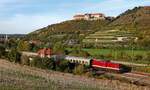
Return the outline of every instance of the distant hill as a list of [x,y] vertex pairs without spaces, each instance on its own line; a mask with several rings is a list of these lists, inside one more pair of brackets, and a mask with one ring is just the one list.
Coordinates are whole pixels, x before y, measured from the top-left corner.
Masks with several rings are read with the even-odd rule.
[[23,38],[27,35],[25,34],[0,34],[0,43],[2,43],[7,39],[11,39],[13,38],[18,39]]
[[3,37],[1,38],[6,37],[6,36],[7,35],[7,37],[14,38],[18,38],[27,36],[26,35],[26,34],[0,34],[0,38]]

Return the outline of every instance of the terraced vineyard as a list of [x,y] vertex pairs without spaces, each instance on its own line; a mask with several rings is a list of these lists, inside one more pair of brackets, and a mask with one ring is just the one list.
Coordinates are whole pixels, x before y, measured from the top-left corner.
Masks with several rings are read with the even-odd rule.
[[96,32],[93,34],[88,35],[83,41],[85,43],[116,43],[123,42],[127,42],[131,40],[136,40],[137,38],[134,34],[134,32],[121,31],[117,30],[108,30],[106,31],[100,31]]

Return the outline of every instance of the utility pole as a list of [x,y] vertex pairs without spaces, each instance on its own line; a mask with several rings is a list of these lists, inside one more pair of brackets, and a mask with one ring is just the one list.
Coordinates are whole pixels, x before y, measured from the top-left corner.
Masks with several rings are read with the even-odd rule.
[[132,63],[133,63],[134,51],[134,40],[131,41],[131,46],[132,58]]
[[5,38],[5,42],[9,41],[8,40],[8,35],[6,33]]
[[95,43],[96,41],[95,46],[97,49],[97,43],[98,39],[96,37]]

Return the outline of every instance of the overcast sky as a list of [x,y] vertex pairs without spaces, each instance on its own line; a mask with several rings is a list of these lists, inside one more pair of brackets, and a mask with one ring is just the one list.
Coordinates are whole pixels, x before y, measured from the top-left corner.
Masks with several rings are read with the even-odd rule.
[[3,33],[13,33],[26,34],[40,28],[45,27],[48,25],[71,19],[74,14],[91,13],[93,13],[98,12],[103,13],[107,16],[116,16],[120,14],[128,9],[131,9],[135,7],[136,6],[150,6],[150,0],[0,0],[0,34]]

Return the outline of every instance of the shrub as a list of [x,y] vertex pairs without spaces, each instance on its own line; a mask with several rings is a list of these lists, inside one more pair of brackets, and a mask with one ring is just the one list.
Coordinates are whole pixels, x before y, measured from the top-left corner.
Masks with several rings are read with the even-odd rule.
[[87,52],[80,49],[76,49],[72,50],[72,52],[68,55],[74,56],[87,57],[91,55]]
[[21,64],[24,65],[29,65],[30,64],[29,61],[29,57],[25,55],[21,55]]
[[137,60],[142,60],[143,58],[143,56],[141,55],[135,55],[134,58],[134,60],[139,61]]
[[2,45],[0,45],[0,58],[4,56],[5,54],[5,47]]
[[64,60],[61,60],[59,63],[59,65],[57,65],[57,70],[63,72],[68,72],[69,68],[68,69],[69,64],[68,66],[68,61]]
[[56,64],[53,59],[47,58],[34,57],[33,60],[30,60],[30,66],[36,67],[44,69],[50,69],[55,70],[56,68]]
[[81,75],[84,73],[84,65],[79,65],[77,66],[76,66],[73,72],[74,74]]
[[9,61],[17,63],[21,63],[20,62],[21,53],[16,50],[17,49],[12,49],[8,54]]

